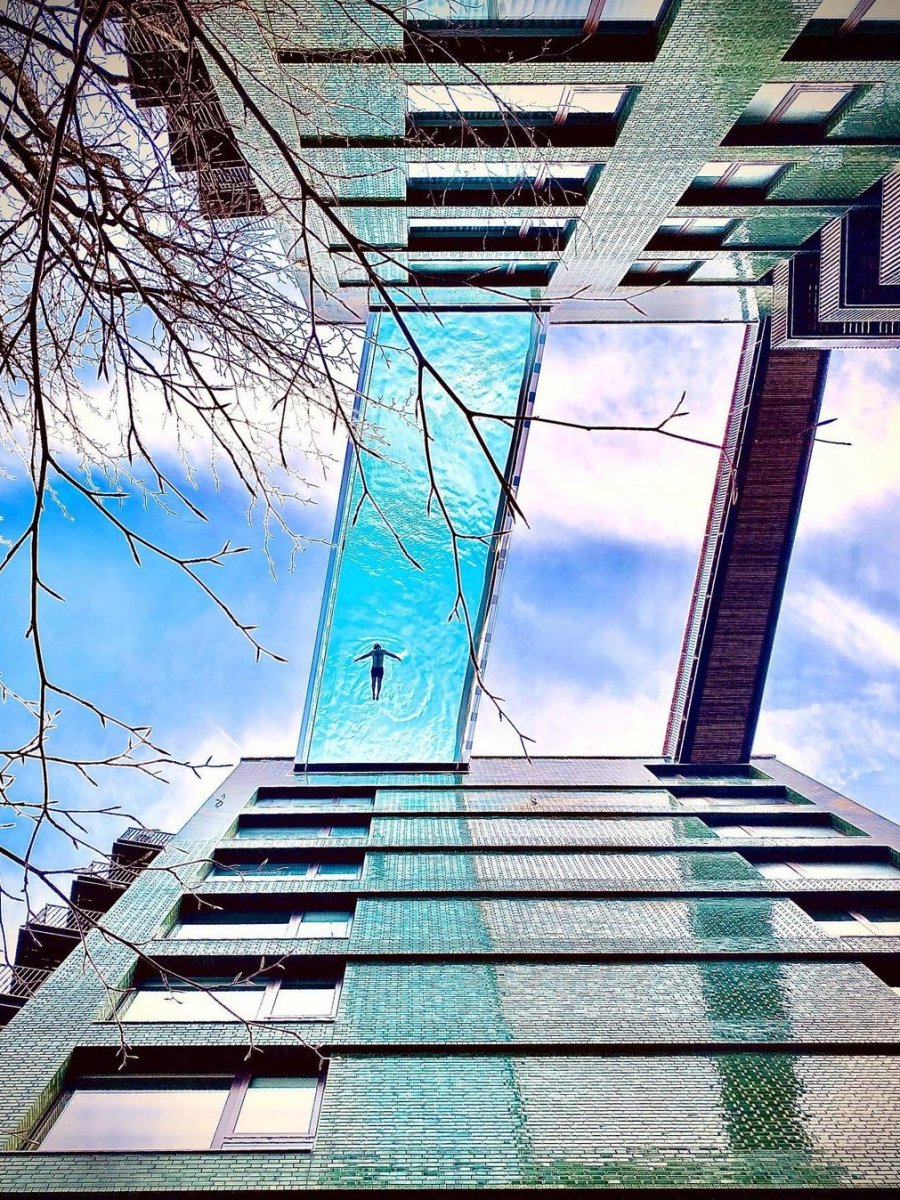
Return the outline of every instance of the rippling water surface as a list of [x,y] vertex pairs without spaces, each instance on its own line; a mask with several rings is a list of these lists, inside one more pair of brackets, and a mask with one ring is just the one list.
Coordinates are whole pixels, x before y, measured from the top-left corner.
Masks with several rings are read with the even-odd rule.
[[[415,418],[416,367],[392,316],[371,318],[369,351],[361,372],[359,405],[366,446],[361,467],[348,455],[333,554],[304,719],[299,758],[310,763],[446,763],[457,761],[473,691],[465,622],[452,616],[457,588],[452,538],[437,502],[431,502],[421,423]],[[493,413],[513,413],[519,408],[537,324],[532,314],[523,312],[408,314],[416,341],[451,389],[472,408]],[[491,548],[477,538],[493,534],[501,514],[501,490],[491,465],[452,398],[434,379],[426,379],[424,393],[434,473],[453,524],[465,539],[459,543],[459,566],[463,593],[479,645],[492,571]],[[401,663],[387,658],[381,700],[371,700],[369,661],[353,662],[376,641],[403,658]],[[510,454],[511,429],[486,418],[478,424],[495,463],[504,471]],[[395,532],[363,496],[365,483]],[[420,569],[400,551],[394,532]]]

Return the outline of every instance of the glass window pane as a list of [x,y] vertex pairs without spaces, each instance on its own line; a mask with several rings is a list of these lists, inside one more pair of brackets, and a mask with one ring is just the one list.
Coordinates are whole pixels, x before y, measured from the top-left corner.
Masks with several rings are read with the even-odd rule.
[[237,921],[185,921],[176,926],[169,936],[180,939],[227,938],[243,939],[252,938],[283,937],[287,935],[288,915],[255,921],[245,916]]
[[579,20],[583,21],[587,14],[591,0],[495,0],[495,10],[500,19],[513,21],[546,20],[564,21]]
[[[407,0],[407,18],[416,21],[430,21],[527,22],[583,24],[589,12],[590,0]],[[600,22],[656,22],[667,0],[606,0],[600,15]]]
[[264,988],[249,989],[245,988],[197,990],[190,988],[181,987],[168,990],[161,988],[140,988],[120,1016],[125,1022],[231,1021],[239,1019],[253,1019],[257,1016],[263,995]]
[[813,15],[813,19],[822,20],[845,20],[859,4],[859,0],[823,0]]
[[309,838],[327,836],[328,826],[315,823],[282,826],[278,825],[264,826],[240,826],[235,835],[240,838],[260,838],[264,839],[277,838]]
[[754,864],[759,873],[765,878],[772,879],[790,879],[797,878],[799,873],[790,864],[784,863],[764,863],[760,864]]
[[369,832],[369,826],[364,824],[358,825],[344,825],[331,827],[329,831],[330,836],[337,837],[366,837]]
[[715,832],[722,837],[746,837],[779,839],[789,841],[796,839],[819,838],[840,838],[845,836],[841,831],[831,826],[819,825],[769,825],[749,822],[742,825],[714,825]]
[[348,808],[371,809],[374,803],[372,797],[333,797],[299,796],[269,796],[256,798],[255,805],[262,806],[276,806],[294,808],[330,809],[337,808]]
[[788,123],[817,124],[825,120],[828,116],[846,97],[852,89],[844,87],[834,87],[819,89],[801,89],[777,120]]
[[272,1015],[273,1019],[292,1019],[322,1017],[330,1017],[334,1009],[335,986],[290,984],[282,984],[276,993]]
[[866,878],[895,877],[900,876],[900,869],[889,863],[881,862],[854,862],[805,862],[801,864],[803,874],[808,877],[821,878]]
[[742,122],[757,123],[764,122],[778,105],[783,101],[793,86],[789,83],[768,83],[761,86],[749,103],[742,116]]
[[725,233],[733,223],[733,218],[672,218],[661,223],[659,232],[671,236],[713,236]]
[[569,116],[581,113],[613,115],[617,112],[625,93],[626,88],[577,85],[570,88],[566,98]]
[[451,218],[436,217],[420,218],[410,218],[409,223],[410,229],[418,229],[433,230],[448,233],[458,232],[467,235],[489,230],[493,232],[507,230],[517,233],[525,225],[531,228],[558,230],[564,230],[570,218],[538,217],[530,217],[524,218],[515,217]]
[[41,1144],[41,1150],[61,1152],[73,1151],[200,1150],[210,1146],[227,1098],[229,1082],[225,1080],[167,1082],[154,1080],[151,1086],[136,1087],[127,1082],[76,1088]]
[[665,0],[606,0],[601,13],[601,21],[645,21],[656,22],[665,4]]
[[408,163],[409,179],[440,180],[473,179],[520,180],[535,179],[542,171],[553,178],[584,180],[591,169],[592,164],[580,163],[561,163],[543,164],[535,162],[454,162]]
[[346,937],[349,932],[349,921],[311,921],[303,920],[296,935],[301,938],[323,938]]
[[218,866],[210,873],[214,876],[230,878],[269,876],[305,877],[311,873],[312,864],[308,860],[291,862],[271,861],[263,862],[241,862]]
[[449,86],[451,85],[408,85],[407,91],[409,112],[418,112],[448,114],[522,112],[556,112],[567,88],[561,84],[510,84]]
[[360,870],[360,865],[353,863],[327,862],[318,864],[315,869],[315,875],[322,877],[328,877],[340,879],[354,879],[358,878]]
[[310,1132],[317,1085],[316,1077],[295,1077],[275,1078],[254,1077],[250,1082],[235,1125],[235,1133],[241,1135],[264,1134],[286,1134],[301,1135]]
[[896,0],[875,0],[875,3],[861,16],[861,23],[868,21],[900,22],[900,3]]
[[853,936],[871,936],[871,931],[862,924],[854,919],[845,920],[836,918],[817,919],[817,925],[821,931],[831,936]]
[[770,183],[781,169],[780,165],[774,164],[742,164],[728,180],[727,186],[738,188],[752,188],[763,187]]

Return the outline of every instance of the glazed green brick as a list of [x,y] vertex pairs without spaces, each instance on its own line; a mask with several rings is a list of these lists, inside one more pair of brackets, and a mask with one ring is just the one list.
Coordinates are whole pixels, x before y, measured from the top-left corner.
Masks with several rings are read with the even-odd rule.
[[512,819],[503,817],[485,818],[432,818],[428,817],[381,819],[373,818],[370,845],[399,846],[455,845],[498,846],[534,845],[561,846],[671,845],[693,840],[715,839],[716,834],[702,820],[695,817],[671,817],[619,819],[613,818],[580,819],[570,818],[563,820],[541,817]]
[[[765,881],[734,849],[678,850],[650,841],[643,850],[591,850],[594,825],[694,839],[698,825],[688,818],[625,820],[649,801],[689,805],[698,801],[652,789],[626,792],[621,780],[650,774],[633,763],[555,764],[544,777],[618,784],[618,791],[556,791],[537,776],[533,787],[378,786],[372,832],[392,828],[401,845],[370,850],[359,882],[204,881],[205,863],[262,785],[295,783],[288,763],[244,763],[107,916],[108,925],[129,944],[208,968],[217,956],[323,958],[345,974],[337,1021],[259,1030],[256,1068],[304,1038],[328,1058],[328,1080],[315,1149],[311,1154],[286,1152],[98,1155],[0,1154],[0,1190],[13,1194],[231,1192],[353,1188],[612,1187],[883,1186],[899,1164],[888,1134],[897,1118],[890,1045],[900,1042],[897,998],[860,960],[872,941],[828,939],[789,897],[723,893],[809,890]],[[137,955],[131,946],[91,940],[105,984],[74,953],[0,1037],[0,1126],[9,1147],[20,1145],[62,1086],[71,1054],[114,1049],[118,1034],[109,1020],[110,998],[129,986]],[[184,890],[198,885],[213,899],[225,891],[357,903],[351,938],[308,942],[281,940],[161,941]],[[202,1050],[212,1070],[222,1052],[246,1052],[246,1031],[236,1024],[137,1025],[130,1033],[131,1050],[150,1062],[155,1048]],[[729,816],[753,810],[754,787],[735,785]],[[502,782],[503,765],[475,761],[472,776]],[[883,881],[853,881],[853,892],[883,888]],[[617,812],[607,804],[624,806],[613,821],[579,814]],[[626,898],[590,895],[607,889],[634,892]],[[441,843],[451,829],[471,840]],[[810,783],[825,808],[832,794]]]
[[753,960],[676,962],[568,963],[549,960],[538,962],[406,962],[348,963],[334,1043],[430,1044],[515,1043],[546,1045],[557,1043],[770,1043],[852,1041],[900,1041],[900,1005],[892,992],[861,963]]
[[505,1186],[634,1187],[865,1186],[890,1184],[897,1162],[896,1124],[900,1113],[900,1084],[891,1057],[724,1053],[717,1055],[602,1057],[544,1055],[335,1058],[310,1175],[312,1187],[383,1187],[392,1186],[474,1188]]
[[789,900],[739,897],[733,898],[663,899],[543,899],[491,898],[482,900],[402,899],[363,900],[358,903],[351,939],[351,949],[369,952],[407,952],[447,954],[478,950],[512,954],[524,952],[608,952],[614,947],[676,948],[694,946],[739,949],[762,943],[799,941],[813,946],[830,941],[798,906]]
[[366,887],[401,890],[412,889],[436,892],[490,888],[547,891],[568,887],[594,888],[615,887],[682,887],[709,881],[760,880],[759,873],[737,853],[726,851],[706,854],[698,853],[619,854],[606,852],[534,853],[432,853],[385,854],[369,851],[361,883]]

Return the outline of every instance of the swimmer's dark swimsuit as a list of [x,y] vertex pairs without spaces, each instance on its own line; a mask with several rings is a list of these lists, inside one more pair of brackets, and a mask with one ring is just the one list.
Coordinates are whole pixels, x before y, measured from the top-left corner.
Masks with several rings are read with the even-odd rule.
[[374,663],[371,669],[371,674],[373,678],[383,678],[384,672],[383,666],[379,667],[375,666]]

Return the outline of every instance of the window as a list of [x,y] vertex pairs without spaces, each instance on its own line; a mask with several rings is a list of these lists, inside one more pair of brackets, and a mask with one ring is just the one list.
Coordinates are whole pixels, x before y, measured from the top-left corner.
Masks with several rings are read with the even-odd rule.
[[858,910],[817,910],[810,914],[822,931],[832,936],[858,937],[863,936],[900,936],[900,909],[860,909]]
[[368,822],[334,824],[315,821],[296,821],[289,824],[240,824],[235,832],[234,836],[243,839],[257,839],[286,838],[307,839],[333,837],[349,837],[360,838],[368,836],[370,827]]
[[508,23],[519,25],[539,24],[551,31],[555,28],[590,33],[609,23],[657,23],[668,5],[668,0],[407,0],[407,19],[417,24],[475,23],[479,26]]
[[198,979],[201,990],[181,981],[150,980],[144,982],[124,1000],[118,1015],[123,1022],[226,1022],[242,1020],[333,1020],[336,1012],[339,987],[337,982],[310,982],[274,978],[236,984],[226,979]]
[[236,1077],[211,1075],[194,1077],[130,1076],[90,1076],[79,1079],[52,1109],[38,1150],[44,1152],[77,1152],[281,1148],[310,1149],[325,1076],[307,1075],[281,1077],[243,1074]]
[[441,162],[425,163],[409,162],[408,175],[410,184],[435,188],[526,186],[538,188],[554,181],[567,184],[584,184],[593,168],[593,164],[568,162]]
[[261,877],[290,878],[295,879],[329,878],[350,880],[359,878],[362,864],[358,861],[319,861],[303,859],[283,860],[268,858],[263,860],[243,860],[215,863],[210,873],[210,878]]
[[889,23],[900,23],[900,4],[895,0],[823,0],[811,19],[815,21],[840,22],[837,32],[841,34],[851,33],[858,29],[863,30],[877,22]]
[[336,809],[362,810],[374,808],[374,796],[354,795],[347,796],[335,795],[324,795],[311,788],[308,794],[286,789],[266,789],[260,788],[252,804],[263,807],[272,806],[318,810],[326,812]]
[[765,192],[788,168],[787,164],[763,163],[732,163],[721,161],[709,161],[701,168],[691,186],[691,190],[710,191],[721,189],[725,190],[747,192]]
[[484,251],[499,249],[546,250],[560,251],[566,244],[574,229],[575,221],[571,219],[536,216],[525,218],[501,217],[469,218],[410,218],[408,244],[411,250],[441,250],[446,249]]
[[779,862],[756,863],[757,870],[767,879],[791,879],[795,878],[822,879],[860,879],[890,877],[894,878],[900,876],[900,870],[891,863],[882,861],[810,861],[787,860]]
[[660,241],[707,242],[718,246],[739,222],[731,218],[696,217],[685,219],[674,218],[662,222],[655,239]]
[[854,86],[845,84],[772,83],[762,85],[739,120],[739,124],[824,125],[847,102],[854,91]]
[[411,277],[419,286],[470,286],[486,288],[497,288],[546,286],[549,282],[556,264],[531,261],[527,262],[482,263],[453,261],[443,262],[411,263],[410,268]]
[[660,763],[650,763],[646,765],[649,772],[668,784],[721,785],[744,785],[755,780],[769,781],[770,777],[766,775],[757,768],[752,766],[724,768],[699,766],[695,767],[684,764]]
[[629,89],[615,85],[521,84],[497,84],[478,85],[412,84],[407,87],[408,112],[416,122],[422,124],[471,122],[476,124],[486,120],[528,121],[537,117],[550,124],[560,125],[581,119],[590,122],[615,119]]
[[717,836],[725,838],[770,838],[788,840],[799,838],[840,838],[846,836],[842,831],[831,825],[821,824],[800,825],[790,824],[778,824],[770,825],[753,823],[737,824],[708,823]]
[[781,808],[793,805],[791,801],[782,796],[743,794],[745,795],[697,796],[681,791],[678,798],[682,807],[687,806],[695,806],[713,811],[752,807]]
[[661,286],[665,284],[684,282],[701,266],[701,261],[658,260],[654,261],[640,261],[633,264],[621,282],[621,286]]
[[185,916],[167,936],[181,940],[210,939],[231,939],[238,940],[264,938],[344,938],[349,936],[352,922],[352,912],[348,910],[314,910],[310,909],[276,914],[254,913],[198,913]]

